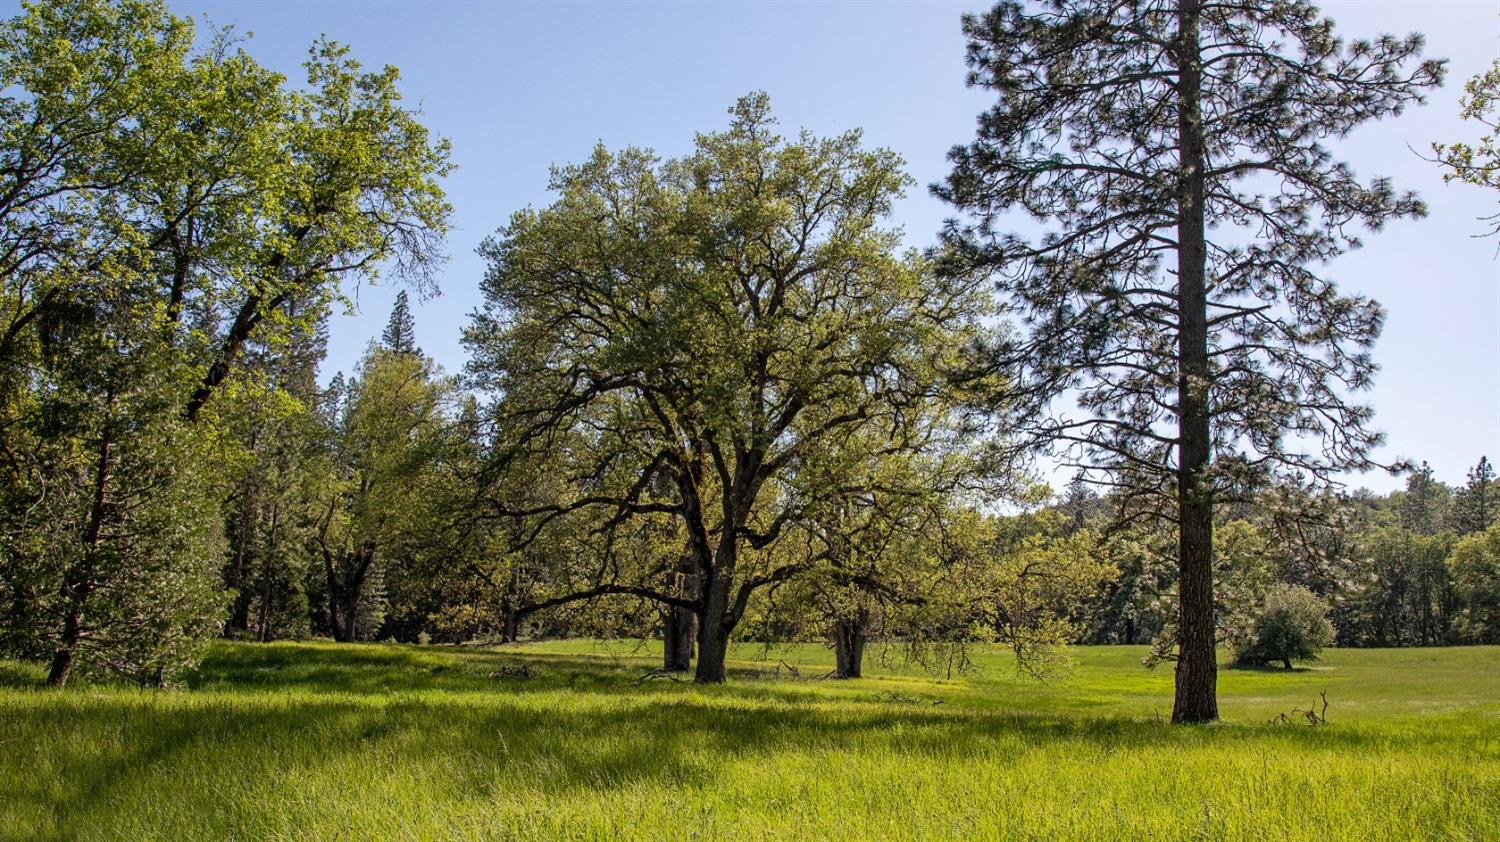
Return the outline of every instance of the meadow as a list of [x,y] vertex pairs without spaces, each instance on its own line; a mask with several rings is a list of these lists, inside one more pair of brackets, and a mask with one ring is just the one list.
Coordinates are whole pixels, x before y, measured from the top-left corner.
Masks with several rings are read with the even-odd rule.
[[[30,665],[0,664],[0,839],[92,839],[475,839],[934,839],[1500,840],[1500,647],[1335,651],[1299,670],[1225,668],[1219,681],[1223,724],[1203,727],[1170,727],[1171,671],[1141,668],[1142,647],[1080,648],[1071,674],[1042,684],[1016,675],[1004,650],[980,648],[967,674],[936,677],[872,650],[861,681],[809,680],[831,668],[831,653],[819,646],[737,647],[728,685],[710,688],[645,676],[659,661],[658,647],[572,640],[495,648],[311,643],[217,644],[183,688],[159,693],[94,682],[50,692]],[[1326,725],[1270,723],[1275,715],[1311,704],[1327,691]]]

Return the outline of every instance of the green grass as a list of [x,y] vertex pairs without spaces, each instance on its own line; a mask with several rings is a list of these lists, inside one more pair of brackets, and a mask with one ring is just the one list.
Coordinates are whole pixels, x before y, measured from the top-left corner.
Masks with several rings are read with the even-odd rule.
[[[1190,729],[1168,726],[1172,673],[1140,668],[1141,647],[1081,648],[1073,675],[1044,685],[1015,677],[1002,650],[981,649],[975,672],[949,681],[866,659],[872,677],[853,682],[794,680],[776,666],[783,658],[809,676],[829,669],[829,654],[817,647],[738,648],[727,687],[636,680],[656,663],[657,648],[575,641],[486,650],[386,645],[220,644],[184,690],[162,693],[98,685],[56,692],[38,688],[39,670],[0,664],[0,838],[9,839],[952,839],[1494,840],[1500,837],[1500,648],[1332,651],[1311,670],[1223,670],[1219,687],[1225,724]],[[1277,712],[1308,706],[1326,688],[1329,726],[1266,724]],[[490,676],[506,665],[528,665],[532,678]]]

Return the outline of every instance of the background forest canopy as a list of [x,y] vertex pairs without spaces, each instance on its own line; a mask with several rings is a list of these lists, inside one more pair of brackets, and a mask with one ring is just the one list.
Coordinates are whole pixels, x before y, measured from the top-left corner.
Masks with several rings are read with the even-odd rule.
[[[150,0],[34,3],[0,30],[0,604],[0,656],[45,662],[59,687],[78,669],[161,685],[192,666],[211,637],[465,643],[559,636],[664,638],[664,669],[722,682],[730,640],[829,642],[839,677],[859,677],[865,648],[952,669],[970,642],[1005,643],[1022,671],[1044,678],[1065,667],[1070,643],[1152,643],[1149,664],[1178,657],[1185,500],[1173,426],[1196,388],[1169,358],[1186,326],[1143,304],[1170,275],[1161,232],[1179,225],[1178,147],[1122,153],[1107,180],[1081,185],[1058,172],[1096,174],[1121,138],[1178,130],[1178,114],[1084,98],[1119,81],[1055,77],[1033,92],[1015,46],[1100,37],[1100,74],[1123,32],[1133,50],[1180,26],[1183,4],[1145,3],[1124,23],[1073,2],[1031,19],[1010,3],[965,20],[974,83],[1001,98],[936,192],[965,214],[930,250],[902,249],[891,205],[915,186],[898,156],[849,133],[782,132],[763,93],[745,96],[682,157],[607,147],[552,172],[553,203],[519,211],[484,244],[483,301],[464,330],[468,367],[449,374],[417,346],[407,291],[355,369],[319,385],[329,316],[359,284],[393,279],[420,296],[434,291],[452,213],[439,182],[451,169],[449,148],[401,98],[396,68],[363,68],[340,43],[314,41],[300,80],[261,68],[230,30],[202,31]],[[1410,467],[1404,490],[1381,496],[1328,482],[1343,469],[1371,467],[1370,411],[1348,397],[1368,386],[1379,305],[1342,294],[1304,268],[1354,244],[1344,229],[1422,213],[1421,202],[1381,181],[1361,186],[1317,141],[1401,108],[1442,79],[1441,62],[1419,62],[1420,39],[1336,44],[1309,6],[1288,2],[1277,20],[1203,19],[1249,42],[1279,28],[1300,37],[1302,68],[1258,99],[1252,58],[1204,84],[1207,161],[1266,144],[1265,126],[1299,126],[1258,176],[1299,183],[1298,191],[1244,199],[1238,171],[1208,175],[1209,222],[1261,230],[1257,244],[1207,242],[1211,301],[1234,301],[1202,330],[1215,356],[1202,401],[1216,412],[1202,494],[1211,496],[1212,639],[1246,662],[1292,665],[1326,646],[1500,645],[1500,487],[1487,457],[1451,483]],[[1059,234],[1024,244],[993,229],[991,214],[1012,204],[1078,232],[1133,225],[1124,243]],[[1493,138],[1432,150],[1456,178],[1494,187]],[[1039,134],[1076,135],[1088,114],[1099,141],[1072,160],[1030,146]],[[1027,466],[1044,451],[1077,463],[1080,477],[1055,494]],[[1469,116],[1491,127],[1500,69],[1470,83]],[[1049,410],[1064,390],[1081,390],[1089,430]],[[1178,75],[1192,67],[1175,35],[1160,42]],[[1162,192],[1120,200],[1117,183],[1140,178]],[[1368,91],[1321,97],[1369,68]],[[1161,123],[1110,126],[1126,110]],[[1295,450],[1306,439],[1327,442],[1322,459]]]

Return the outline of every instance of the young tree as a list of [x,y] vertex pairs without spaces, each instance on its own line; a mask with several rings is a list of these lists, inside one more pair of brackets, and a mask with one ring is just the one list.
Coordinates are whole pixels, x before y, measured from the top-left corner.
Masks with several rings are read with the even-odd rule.
[[1280,661],[1287,670],[1291,670],[1293,660],[1316,660],[1320,652],[1334,641],[1334,629],[1328,618],[1329,605],[1302,586],[1279,584],[1270,590],[1250,632],[1236,645],[1236,657],[1241,663],[1260,664]]
[[976,335],[987,304],[979,280],[934,278],[920,256],[898,254],[896,233],[879,227],[908,182],[894,153],[861,149],[858,131],[823,140],[806,133],[788,142],[774,133],[766,96],[742,98],[727,131],[699,136],[693,155],[664,163],[645,150],[597,151],[589,161],[554,171],[555,204],[519,214],[482,250],[491,264],[484,282],[485,303],[467,333],[475,377],[503,398],[496,407],[500,459],[550,450],[566,465],[565,496],[530,507],[499,501],[498,512],[518,517],[552,517],[591,508],[606,538],[642,517],[665,516],[677,525],[693,559],[695,595],[667,592],[681,545],[633,568],[645,578],[621,578],[622,561],[606,541],[592,593],[625,592],[694,611],[698,620],[696,681],[722,682],[727,642],[757,590],[803,573],[806,560],[776,566],[771,547],[817,491],[794,481],[808,452],[865,431],[880,431],[881,446],[896,450],[963,448],[972,430],[929,436],[927,406],[947,399],[947,372]]
[[[1315,267],[1358,244],[1357,229],[1424,212],[1421,202],[1380,178],[1364,184],[1323,145],[1368,121],[1398,113],[1441,79],[1442,61],[1418,61],[1420,36],[1343,43],[1307,1],[1254,4],[1190,0],[1052,0],[1032,9],[1013,1],[965,18],[971,84],[995,91],[1000,101],[982,116],[975,142],[952,150],[953,173],[934,191],[977,219],[971,224],[950,223],[944,235],[956,269],[993,271],[1017,321],[1014,335],[993,347],[993,368],[1008,374],[1005,415],[1017,445],[1057,448],[1065,463],[1089,469],[1177,526],[1180,577],[1175,723],[1217,719],[1212,537],[1215,502],[1231,490],[1279,473],[1327,479],[1342,471],[1367,467],[1378,436],[1367,428],[1371,412],[1348,396],[1368,386],[1375,367],[1368,353],[1382,322],[1381,309],[1367,298],[1342,295]],[[1002,215],[1016,208],[1056,228],[1037,239],[999,233]],[[1076,397],[1077,414],[1057,406],[1061,396]]]

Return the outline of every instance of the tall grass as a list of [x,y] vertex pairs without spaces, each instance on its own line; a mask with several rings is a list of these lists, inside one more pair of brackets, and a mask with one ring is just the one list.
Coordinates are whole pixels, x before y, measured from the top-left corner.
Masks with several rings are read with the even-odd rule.
[[[92,684],[60,692],[40,689],[37,671],[14,664],[0,669],[0,839],[1163,839],[1284,840],[1500,838],[1500,648],[1333,651],[1312,670],[1225,670],[1220,682],[1224,725],[1177,729],[1159,721],[1170,711],[1171,671],[1141,669],[1139,647],[1082,648],[1072,676],[1044,685],[1017,678],[999,650],[980,650],[976,672],[947,681],[898,664],[870,663],[872,677],[852,682],[792,680],[782,661],[806,676],[828,671],[827,653],[815,647],[740,648],[727,687],[640,679],[660,657],[654,648],[577,641],[489,650],[385,645],[219,644],[185,690],[161,693]],[[1276,713],[1310,705],[1324,689],[1329,699],[1328,726],[1267,724]]]

